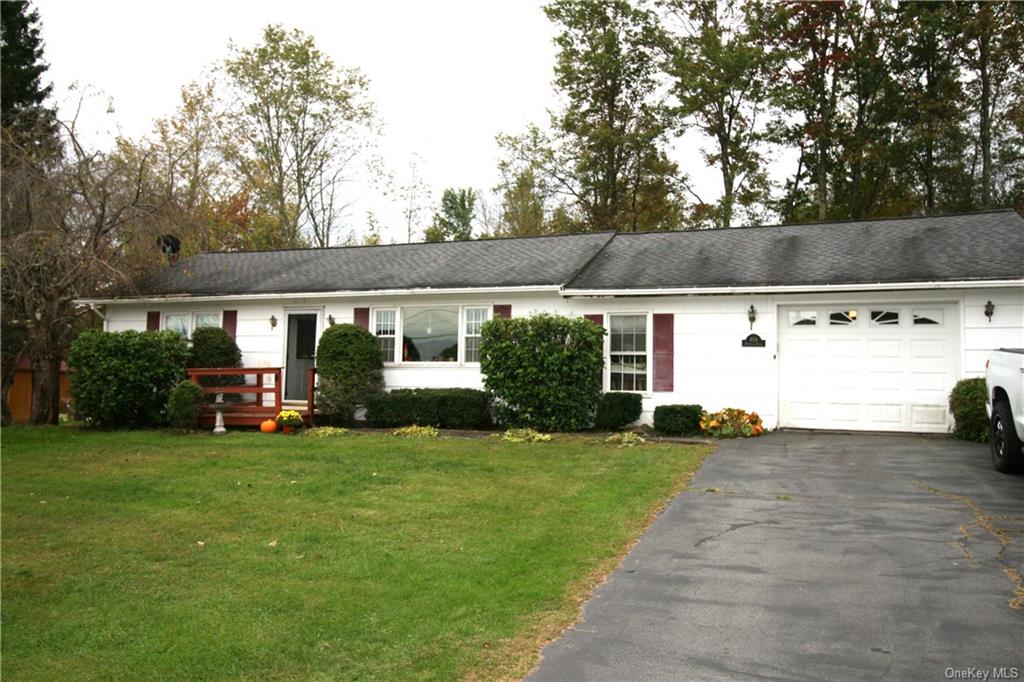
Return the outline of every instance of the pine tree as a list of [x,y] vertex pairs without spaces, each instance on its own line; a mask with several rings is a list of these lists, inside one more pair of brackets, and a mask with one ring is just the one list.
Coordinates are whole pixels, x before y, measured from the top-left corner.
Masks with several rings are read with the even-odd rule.
[[40,35],[38,11],[25,0],[0,1],[0,109],[0,120],[4,128],[12,128],[22,131],[33,131],[42,138],[54,135],[55,112],[44,105],[51,93],[52,85],[43,85],[43,77],[49,66],[43,59],[43,45]]

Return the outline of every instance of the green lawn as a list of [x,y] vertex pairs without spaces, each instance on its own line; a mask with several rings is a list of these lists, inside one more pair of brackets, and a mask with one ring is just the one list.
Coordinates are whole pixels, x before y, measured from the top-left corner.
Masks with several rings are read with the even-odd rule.
[[609,569],[662,503],[683,486],[709,448],[662,444],[620,449],[595,439],[565,437],[544,445],[463,439],[411,440],[363,434],[321,439],[235,432],[222,437],[151,432],[96,432],[54,427],[2,431],[2,672],[4,679],[433,679],[517,677],[532,667],[538,645],[575,619],[580,598]]

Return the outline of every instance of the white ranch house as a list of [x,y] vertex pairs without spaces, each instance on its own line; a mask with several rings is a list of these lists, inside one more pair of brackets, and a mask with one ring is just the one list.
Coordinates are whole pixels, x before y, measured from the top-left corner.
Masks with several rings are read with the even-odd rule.
[[204,254],[182,260],[153,274],[124,296],[86,301],[103,312],[106,330],[174,329],[186,334],[201,325],[221,325],[236,337],[246,367],[285,367],[285,399],[303,400],[318,336],[328,324],[356,322],[378,336],[385,359],[386,387],[483,387],[477,356],[480,324],[494,315],[526,316],[539,311],[586,316],[607,328],[604,390],[632,390],[643,394],[644,422],[660,404],[699,403],[707,409],[738,407],[760,413],[767,427],[926,432],[945,432],[951,425],[946,398],[957,379],[982,375],[991,349],[1024,346],[1024,220],[1011,210],[959,215],[667,233],[611,233],[386,246]]

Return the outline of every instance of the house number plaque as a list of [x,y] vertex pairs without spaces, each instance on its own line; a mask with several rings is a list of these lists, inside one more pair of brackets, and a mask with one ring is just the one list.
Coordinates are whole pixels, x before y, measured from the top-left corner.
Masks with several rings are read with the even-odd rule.
[[741,341],[741,347],[766,347],[766,342],[759,335],[755,334],[749,334],[746,338]]

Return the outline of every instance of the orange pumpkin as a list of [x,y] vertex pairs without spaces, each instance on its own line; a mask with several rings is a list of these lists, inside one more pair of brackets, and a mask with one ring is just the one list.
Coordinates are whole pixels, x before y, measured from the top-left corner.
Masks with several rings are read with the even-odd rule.
[[273,419],[269,419],[262,422],[260,426],[261,432],[266,433],[272,433],[276,432],[278,427],[277,422]]

